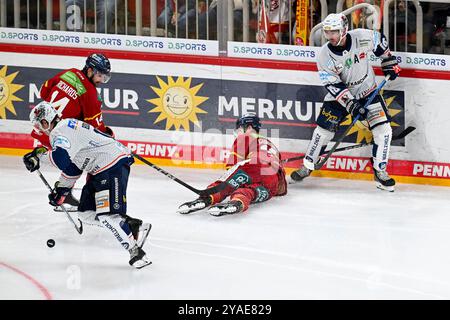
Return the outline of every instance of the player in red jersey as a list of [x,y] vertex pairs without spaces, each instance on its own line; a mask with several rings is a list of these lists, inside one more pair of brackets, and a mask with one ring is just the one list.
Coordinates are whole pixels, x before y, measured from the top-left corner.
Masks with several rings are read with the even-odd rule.
[[[91,125],[101,131],[114,137],[114,133],[110,128],[105,126],[102,117],[102,100],[96,88],[99,84],[106,83],[111,79],[111,65],[107,57],[99,53],[94,53],[87,57],[86,64],[82,70],[74,68],[62,71],[44,83],[40,90],[40,95],[43,100],[49,102],[57,110],[58,114],[61,119],[72,118],[78,119]],[[33,130],[31,136],[39,141],[46,149],[51,149],[48,135],[39,130]],[[70,192],[64,202],[68,211],[76,211],[79,203]],[[57,212],[61,209],[55,209]]]
[[[247,210],[251,203],[264,202],[275,196],[284,196],[287,192],[287,185],[285,177],[285,173],[279,152],[272,142],[260,135],[259,131],[261,127],[260,119],[255,115],[245,115],[236,121],[237,137],[233,143],[232,152],[227,163],[228,170],[223,177],[208,186],[212,187],[224,181],[228,184],[224,190],[208,197],[201,197],[193,201],[182,204],[178,209],[178,213],[186,214],[209,207],[208,211],[211,215],[218,216],[226,214],[233,214]],[[229,196],[229,201],[221,202]]]
[[[87,58],[85,67],[81,70],[74,68],[62,71],[44,83],[40,90],[40,95],[43,100],[51,103],[62,119],[69,118],[74,118],[85,122],[93,126],[103,132],[113,135],[112,130],[104,124],[101,110],[102,100],[96,89],[99,84],[108,82],[111,76],[111,66],[109,60],[102,54],[94,53]],[[40,141],[43,146],[50,147],[48,136],[33,129],[32,136]]]

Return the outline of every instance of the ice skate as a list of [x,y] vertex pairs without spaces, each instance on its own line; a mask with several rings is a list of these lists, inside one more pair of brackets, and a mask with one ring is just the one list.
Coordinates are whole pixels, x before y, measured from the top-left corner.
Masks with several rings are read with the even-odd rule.
[[290,176],[291,178],[292,183],[300,182],[311,174],[312,170],[311,170],[307,168],[303,165],[300,169],[297,170],[292,172]]
[[214,216],[221,216],[227,214],[232,214],[237,213],[242,211],[243,207],[242,203],[239,201],[234,200],[227,202],[223,203],[219,203],[212,206],[208,209],[208,213],[209,213]]
[[140,269],[151,264],[152,263],[147,257],[144,251],[137,245],[136,245],[131,249],[129,250],[130,256],[129,264],[134,267],[138,269]]
[[132,232],[134,238],[139,248],[142,248],[148,236],[152,226],[150,223],[143,223],[143,221],[142,220],[126,216],[126,221],[129,225]]
[[389,176],[387,172],[385,171],[379,171],[374,169],[374,179],[376,183],[377,188],[381,190],[385,190],[390,192],[394,192],[395,188],[394,189],[395,184],[395,180]]

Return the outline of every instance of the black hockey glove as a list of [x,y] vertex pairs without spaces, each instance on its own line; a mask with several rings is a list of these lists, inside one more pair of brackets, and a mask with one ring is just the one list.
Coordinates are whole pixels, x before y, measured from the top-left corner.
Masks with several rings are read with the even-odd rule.
[[115,135],[113,131],[110,127],[106,126],[105,129],[105,133],[109,135],[113,138],[115,138]]
[[59,187],[59,181],[55,182],[55,187],[48,197],[49,199],[49,204],[53,206],[58,206],[62,205],[66,197],[70,192],[72,188],[63,187]]
[[39,169],[40,166],[39,161],[40,163],[39,158],[43,153],[47,152],[47,148],[43,147],[35,147],[32,152],[28,153],[23,156],[23,161],[27,169],[31,172],[35,171],[35,170]]
[[365,120],[367,115],[367,109],[362,105],[361,105],[357,99],[353,99],[349,101],[346,106],[347,111],[351,114],[353,118],[357,116],[358,115],[360,115],[360,120]]
[[398,64],[396,56],[390,56],[390,57],[383,59],[381,65],[382,70],[385,76],[390,75],[390,80],[395,80],[398,76],[401,70]]

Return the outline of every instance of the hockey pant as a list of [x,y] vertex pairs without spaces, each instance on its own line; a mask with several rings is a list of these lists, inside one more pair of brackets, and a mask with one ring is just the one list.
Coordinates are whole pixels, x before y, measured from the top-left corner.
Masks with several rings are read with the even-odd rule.
[[[339,124],[347,117],[348,113],[345,108],[340,105],[337,101],[325,101],[317,119],[317,126],[313,133],[312,137],[305,154],[304,164],[307,168],[312,170],[314,165],[318,160],[320,154],[331,140],[339,128]],[[374,167],[378,170],[385,170],[388,161],[392,131],[390,124],[390,117],[385,102],[381,96],[377,95],[368,107],[367,122],[372,133],[374,141],[373,150]],[[360,99],[360,103],[364,105],[367,98]]]
[[273,195],[277,193],[278,185],[278,175],[263,176],[259,176],[258,171],[258,166],[251,164],[245,163],[241,165],[238,164],[227,171],[223,178],[213,183],[209,187],[214,186],[224,181],[228,184],[226,188],[220,192],[210,196],[213,204],[219,203],[229,196],[231,201],[235,200],[241,202],[243,206],[243,211],[246,211],[251,203],[257,203],[269,200]]

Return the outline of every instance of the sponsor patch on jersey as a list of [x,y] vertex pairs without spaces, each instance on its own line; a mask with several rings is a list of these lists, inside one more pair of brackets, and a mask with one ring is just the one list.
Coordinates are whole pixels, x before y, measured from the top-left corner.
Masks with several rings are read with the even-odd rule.
[[77,127],[77,121],[74,119],[69,119],[68,122],[68,127],[74,129]]
[[251,180],[252,181],[250,177],[247,173],[242,170],[239,170],[226,182],[230,185],[235,189],[245,184],[251,184]]
[[322,82],[329,83],[333,83],[338,81],[338,78],[336,76],[325,71],[320,71],[319,74],[319,76]]
[[82,122],[82,124],[81,124],[83,128],[88,129],[90,129],[90,125],[86,123]]
[[58,136],[53,140],[53,144],[52,146],[53,148],[60,147],[64,149],[70,149],[71,145],[70,141],[64,136]]
[[380,123],[385,122],[387,121],[387,117],[385,112],[381,104],[382,103],[377,102],[377,103],[369,105],[367,108],[368,111],[366,119],[369,124],[370,127],[372,128],[376,125]]
[[254,202],[261,202],[266,201],[269,197],[269,192],[266,188],[262,186],[258,186],[255,190],[257,192],[256,199],[255,198]]
[[99,192],[95,193],[96,213],[105,213],[110,211],[110,203],[109,190],[104,190]]

